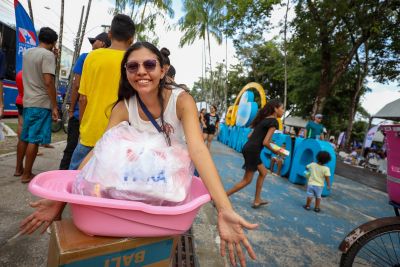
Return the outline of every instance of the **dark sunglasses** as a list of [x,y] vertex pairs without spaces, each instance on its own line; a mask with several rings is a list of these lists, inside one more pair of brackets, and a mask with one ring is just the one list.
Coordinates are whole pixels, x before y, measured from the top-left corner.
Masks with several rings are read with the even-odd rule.
[[154,71],[157,65],[157,60],[155,59],[149,59],[144,61],[141,63],[134,61],[127,62],[125,65],[126,70],[130,73],[137,73],[139,69],[139,65],[143,65],[144,69],[149,72]]

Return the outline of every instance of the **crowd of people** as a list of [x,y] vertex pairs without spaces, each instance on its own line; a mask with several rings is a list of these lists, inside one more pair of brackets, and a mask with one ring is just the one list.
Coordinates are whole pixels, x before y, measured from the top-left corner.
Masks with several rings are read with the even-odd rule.
[[[149,42],[134,42],[135,26],[131,18],[125,15],[117,14],[112,21],[110,31],[88,39],[92,46],[92,52],[80,54],[73,68],[73,83],[71,87],[71,103],[69,107],[68,138],[59,169],[66,170],[83,169],[93,155],[93,149],[106,131],[125,121],[131,126],[141,132],[163,135],[168,145],[173,144],[172,140],[185,144],[198,173],[209,191],[218,213],[218,228],[221,239],[221,255],[228,249],[231,261],[234,265],[236,255],[243,266],[245,264],[244,247],[252,259],[257,258],[242,229],[255,229],[257,225],[248,222],[235,212],[228,197],[250,184],[258,171],[255,194],[251,207],[256,209],[268,204],[267,200],[260,198],[266,174],[272,173],[280,176],[286,155],[272,146],[272,136],[279,128],[278,119],[284,115],[283,105],[278,99],[271,100],[259,110],[251,125],[252,131],[242,151],[244,159],[244,172],[242,180],[225,192],[210,153],[212,141],[218,135],[220,119],[215,105],[210,105],[209,112],[204,108],[198,113],[195,102],[188,92],[186,86],[175,82],[176,71],[169,59],[170,51],[165,48],[159,49]],[[57,32],[45,26],[38,32],[39,46],[25,51],[23,58],[23,68],[16,78],[19,93],[16,103],[18,110],[18,133],[17,160],[14,176],[21,176],[21,183],[29,183],[33,178],[32,168],[38,153],[38,145],[51,143],[51,121],[59,118],[56,100],[55,76]],[[317,155],[317,161],[307,165],[307,174],[308,180],[305,209],[310,211],[313,198],[315,199],[314,212],[320,212],[321,194],[325,184],[330,188],[330,169],[325,166],[331,159],[329,153],[322,151]],[[30,204],[36,210],[22,222],[22,232],[30,234],[41,227],[43,231],[55,220],[60,219],[66,203],[41,199]],[[298,134],[303,137],[324,140],[325,134],[321,114],[316,114]],[[271,164],[268,170],[261,161],[260,152],[265,147],[272,151]],[[3,102],[0,93],[0,117],[2,116]],[[330,142],[336,150],[335,139],[330,138]],[[0,50],[0,64],[2,61],[2,54]],[[0,65],[0,79],[3,71]],[[286,144],[280,146],[285,150]]]
[[[81,55],[73,69],[74,81],[71,95],[69,135],[63,158],[59,169],[82,169],[92,156],[96,143],[107,130],[123,122],[127,122],[139,131],[156,134],[162,134],[169,145],[173,144],[172,139],[187,144],[187,149],[196,168],[211,196],[218,212],[218,228],[221,240],[221,255],[225,255],[227,249],[232,263],[236,264],[236,257],[245,266],[245,257],[242,245],[252,259],[256,257],[243,229],[253,229],[258,226],[248,222],[235,212],[225,192],[209,151],[213,136],[217,133],[219,118],[214,107],[200,121],[203,127],[203,137],[200,130],[197,110],[194,100],[186,90],[185,86],[174,82],[175,70],[171,65],[165,49],[161,51],[149,42],[134,42],[135,25],[129,16],[118,14],[113,18],[108,36],[102,34],[90,40],[94,50],[86,55]],[[57,120],[59,116],[55,97],[55,59],[54,50],[58,35],[51,29],[46,27],[39,31],[39,46],[28,50],[23,57],[22,77],[24,90],[22,116],[23,120],[20,138],[22,151],[25,159],[23,165],[17,168],[18,174],[22,172],[21,182],[29,182],[34,176],[32,170],[39,144],[49,144],[51,136],[50,126],[52,119]],[[55,220],[60,219],[65,203],[43,199],[30,204],[36,210],[21,223],[22,233],[32,233],[42,226],[44,230]]]

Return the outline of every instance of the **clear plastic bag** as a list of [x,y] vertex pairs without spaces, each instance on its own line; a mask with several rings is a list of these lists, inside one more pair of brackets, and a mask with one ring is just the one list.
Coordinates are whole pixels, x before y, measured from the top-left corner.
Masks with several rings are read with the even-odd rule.
[[194,168],[188,153],[186,146],[172,140],[172,145],[168,147],[162,134],[152,134],[138,131],[126,122],[123,122],[108,130],[95,145],[93,156],[78,175],[73,187],[73,192],[78,194],[109,198],[139,201],[154,205],[176,205],[185,200],[190,189]]

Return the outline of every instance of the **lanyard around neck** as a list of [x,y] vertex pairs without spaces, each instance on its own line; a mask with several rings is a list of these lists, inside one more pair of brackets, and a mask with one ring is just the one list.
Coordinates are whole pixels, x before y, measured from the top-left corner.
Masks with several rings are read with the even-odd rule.
[[153,117],[152,115],[146,106],[142,101],[138,95],[136,95],[139,103],[143,111],[148,118],[156,129],[158,130],[158,132],[162,133],[163,131],[160,126]]

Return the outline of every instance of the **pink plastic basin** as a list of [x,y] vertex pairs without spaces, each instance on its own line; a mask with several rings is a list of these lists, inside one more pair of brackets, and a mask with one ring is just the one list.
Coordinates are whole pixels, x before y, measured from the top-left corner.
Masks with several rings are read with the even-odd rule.
[[200,207],[211,199],[201,179],[197,177],[193,177],[192,181],[190,198],[180,205],[171,207],[163,206],[153,206],[141,202],[101,198],[88,196],[77,195],[71,193],[72,184],[79,171],[61,171],[57,170],[39,174],[29,183],[29,189],[32,194],[48,199],[66,202],[70,203],[74,224],[82,231],[89,235],[111,236],[118,237],[149,237],[175,235],[186,232],[190,227]]
[[386,135],[387,157],[387,189],[390,200],[400,203],[400,125],[384,125],[380,127]]

